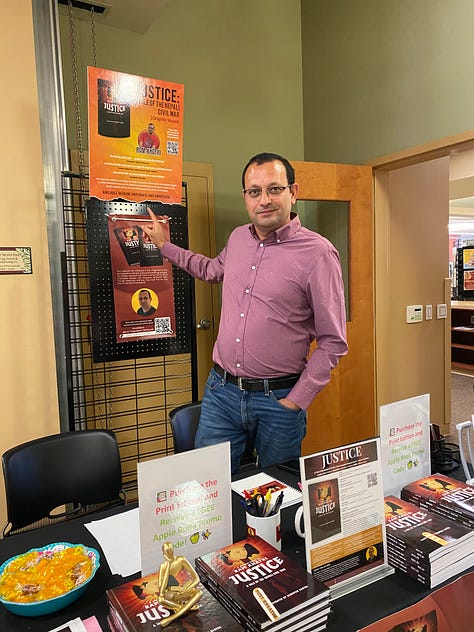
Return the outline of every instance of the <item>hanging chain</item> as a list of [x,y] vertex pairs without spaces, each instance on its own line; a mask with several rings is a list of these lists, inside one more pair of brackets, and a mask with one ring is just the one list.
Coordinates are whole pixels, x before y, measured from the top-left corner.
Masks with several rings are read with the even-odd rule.
[[82,129],[79,92],[79,84],[77,64],[77,56],[74,24],[74,20],[71,0],[68,3],[69,15],[70,37],[72,61],[73,78],[74,98],[75,107],[76,129],[76,139],[79,156],[79,164],[80,186],[82,197],[83,200],[86,192],[84,178],[85,174],[84,163],[84,157],[82,137]]
[[96,43],[95,20],[95,14],[94,7],[95,6],[91,5],[91,34],[92,38],[93,56],[93,63],[94,67],[97,67],[97,52]]

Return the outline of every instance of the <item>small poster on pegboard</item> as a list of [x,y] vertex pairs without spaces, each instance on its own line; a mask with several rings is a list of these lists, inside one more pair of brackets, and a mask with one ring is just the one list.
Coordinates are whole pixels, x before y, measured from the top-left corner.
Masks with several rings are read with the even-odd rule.
[[151,209],[162,224],[167,238],[180,246],[187,247],[187,213],[185,205],[153,203],[134,203],[119,201],[106,201],[90,198],[87,203],[87,237],[91,301],[92,339],[94,361],[98,362],[149,356],[188,353],[192,350],[193,312],[193,282],[188,275],[171,264],[148,238],[142,226],[151,221],[147,209]]

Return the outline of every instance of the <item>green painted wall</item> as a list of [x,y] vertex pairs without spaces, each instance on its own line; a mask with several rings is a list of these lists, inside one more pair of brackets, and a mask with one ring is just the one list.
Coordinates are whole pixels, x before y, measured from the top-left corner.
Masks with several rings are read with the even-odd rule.
[[[261,151],[275,151],[294,159],[303,159],[303,116],[300,0],[169,0],[156,15],[150,15],[150,27],[144,35],[108,27],[96,22],[97,66],[138,75],[183,83],[185,88],[184,137],[184,160],[212,163],[214,170],[217,246],[220,250],[233,226],[248,220],[242,201],[240,180],[242,168],[249,157]],[[84,147],[87,147],[86,66],[94,63],[90,21],[75,20],[75,36]],[[68,11],[60,13],[60,26],[69,146],[77,147],[75,127],[74,92]]]
[[474,82],[471,77],[474,61],[474,39],[472,35],[474,20],[474,2],[470,0],[330,0],[301,0],[302,24],[304,105],[305,160],[361,163],[375,157],[465,131],[474,128]]

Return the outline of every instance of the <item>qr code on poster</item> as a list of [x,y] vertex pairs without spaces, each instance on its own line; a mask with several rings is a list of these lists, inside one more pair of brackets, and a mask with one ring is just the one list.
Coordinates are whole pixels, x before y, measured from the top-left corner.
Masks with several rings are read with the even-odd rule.
[[167,154],[170,155],[179,155],[179,142],[175,141],[167,141]]
[[173,332],[171,328],[170,317],[159,317],[154,319],[155,327],[155,333],[160,334],[172,334]]
[[373,473],[369,473],[367,476],[367,480],[368,486],[369,488],[377,485],[378,483],[377,473],[375,472]]

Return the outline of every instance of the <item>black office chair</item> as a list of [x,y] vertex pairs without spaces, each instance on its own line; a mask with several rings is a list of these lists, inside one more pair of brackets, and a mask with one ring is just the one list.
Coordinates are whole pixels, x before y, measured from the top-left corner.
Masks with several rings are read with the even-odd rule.
[[[169,416],[173,436],[175,453],[179,453],[194,449],[194,439],[198,427],[201,410],[201,401],[182,405],[170,411]],[[253,447],[249,441],[245,451],[241,459],[241,465],[255,463],[255,457]]]
[[173,437],[175,453],[180,453],[194,449],[194,439],[198,427],[201,409],[201,402],[192,402],[180,406],[170,411],[169,416]]
[[85,430],[47,436],[21,444],[6,451],[2,456],[2,460],[7,506],[7,523],[2,531],[4,536],[25,528],[34,528],[66,519],[81,513],[87,513],[108,504],[124,503],[126,499],[122,486],[121,462],[115,434],[109,430]]

